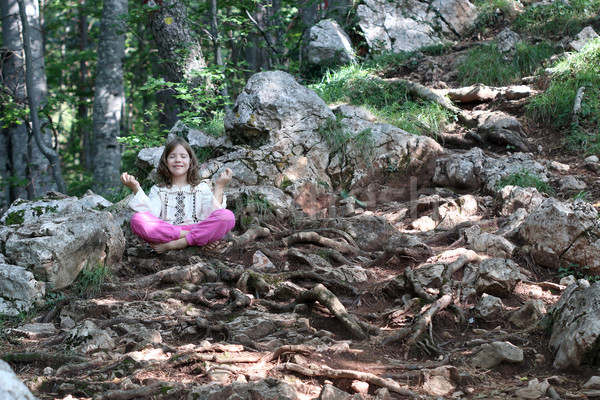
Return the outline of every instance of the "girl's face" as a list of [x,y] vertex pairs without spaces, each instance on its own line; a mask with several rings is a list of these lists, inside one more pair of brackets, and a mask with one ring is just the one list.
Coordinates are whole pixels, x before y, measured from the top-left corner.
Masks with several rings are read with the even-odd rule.
[[186,176],[189,169],[190,163],[190,157],[188,153],[183,146],[178,145],[167,155],[167,165],[172,178],[176,178]]

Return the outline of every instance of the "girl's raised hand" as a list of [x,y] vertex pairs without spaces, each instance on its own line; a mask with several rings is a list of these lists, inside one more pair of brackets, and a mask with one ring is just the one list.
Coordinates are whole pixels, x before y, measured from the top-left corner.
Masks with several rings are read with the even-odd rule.
[[233,172],[230,168],[226,168],[219,176],[216,180],[215,184],[222,187],[226,186],[231,180],[233,176]]
[[121,176],[120,178],[123,184],[133,190],[134,194],[138,192],[141,188],[141,186],[137,180],[134,176],[130,175],[126,172],[124,172]]

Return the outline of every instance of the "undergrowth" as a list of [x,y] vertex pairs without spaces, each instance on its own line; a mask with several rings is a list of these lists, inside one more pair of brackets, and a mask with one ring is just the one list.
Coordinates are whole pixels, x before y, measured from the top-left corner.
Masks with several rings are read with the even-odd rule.
[[[377,122],[390,124],[413,134],[437,137],[441,131],[453,121],[454,117],[436,103],[415,98],[410,95],[403,82],[398,80],[385,80],[374,76],[368,68],[354,65],[341,68],[336,71],[328,71],[320,82],[310,86],[326,103],[332,105],[344,103],[363,107],[374,115]],[[400,57],[403,61],[406,58]]]
[[554,192],[550,185],[539,176],[524,168],[523,170],[510,174],[504,177],[497,184],[498,190],[508,185],[523,187],[534,187],[540,192],[549,194],[553,194]]
[[[557,129],[565,130],[569,133],[565,138],[565,145],[572,150],[579,151],[589,154],[600,153],[600,142],[598,138],[600,131],[600,72],[600,39],[595,39],[587,44],[581,51],[569,53],[559,59],[552,67],[551,80],[547,90],[532,99],[526,108],[527,115],[540,122],[553,125]],[[585,91],[582,100],[578,124],[573,123],[573,107],[576,95],[580,87],[584,87]]]
[[517,16],[513,23],[512,28],[519,33],[526,33],[532,35],[540,35],[548,37],[555,36],[553,37],[573,36],[580,32],[583,28],[591,23],[598,15],[600,8],[600,2],[597,0],[571,0],[567,1],[555,1],[543,6],[531,6],[526,8],[524,12]]
[[[502,54],[495,43],[478,46],[469,51],[465,60],[458,65],[457,77],[460,84],[467,86],[479,83],[490,86],[505,86],[514,83],[518,83],[522,77],[532,75],[555,51],[549,43],[543,42],[536,44],[522,41],[516,44],[515,54],[509,55]],[[485,68],[480,67],[485,64]]]

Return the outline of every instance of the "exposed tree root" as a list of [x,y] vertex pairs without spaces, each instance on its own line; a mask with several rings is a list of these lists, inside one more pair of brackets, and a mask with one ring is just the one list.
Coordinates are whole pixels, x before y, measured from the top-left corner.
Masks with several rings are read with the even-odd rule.
[[502,92],[498,89],[489,87],[481,84],[476,84],[478,85],[453,89],[448,90],[448,96],[451,100],[456,101],[463,103],[476,102],[488,102],[493,100],[497,98]]
[[424,290],[421,284],[415,276],[412,268],[405,268],[405,275],[408,280],[411,284],[415,293],[421,298],[429,303],[433,303],[436,299],[435,295],[430,294]]
[[65,375],[66,374],[70,374],[74,372],[81,373],[89,369],[97,368],[105,364],[107,362],[98,358],[93,360],[81,363],[70,364],[64,365],[59,368],[58,369],[55,374],[57,376]]
[[177,266],[163,270],[151,275],[146,276],[136,281],[128,283],[122,283],[118,284],[106,283],[102,285],[102,290],[110,292],[125,290],[133,290],[147,288],[159,283],[178,283],[182,282],[195,283],[206,281],[206,276],[203,271],[207,268],[203,263],[197,263],[197,264],[186,266]]
[[177,382],[156,382],[145,386],[129,390],[110,390],[103,393],[94,395],[92,400],[128,400],[138,398],[152,398],[163,386],[168,387],[179,387],[181,384]]
[[432,304],[418,319],[411,327],[401,329],[395,334],[384,340],[383,344],[385,345],[397,341],[402,340],[407,337],[405,344],[409,346],[416,342],[421,334],[424,332],[431,323],[434,316],[442,310],[452,304],[454,298],[452,292],[446,287],[442,291],[443,295]]
[[309,243],[318,245],[335,250],[342,254],[361,255],[369,255],[357,247],[347,243],[339,242],[329,238],[324,237],[313,231],[305,231],[303,232],[298,232],[276,242],[264,243],[264,246],[280,247],[283,246],[288,247],[291,245],[301,243]]
[[21,363],[44,362],[44,363],[61,365],[75,362],[77,363],[86,362],[90,360],[84,357],[57,353],[35,352],[28,352],[24,353],[7,353],[0,355],[0,359],[10,363]]
[[318,302],[325,307],[343,324],[345,328],[358,338],[364,339],[368,336],[353,317],[348,313],[343,305],[335,295],[331,292],[322,284],[317,284],[314,288],[300,293],[296,299],[296,303],[307,303]]
[[236,247],[243,247],[254,241],[259,238],[268,236],[270,234],[270,230],[264,227],[254,226],[250,228],[243,234],[234,238],[233,241],[233,245]]
[[370,373],[366,373],[350,370],[344,370],[332,369],[328,367],[319,367],[315,365],[311,365],[306,367],[293,363],[285,363],[276,367],[277,370],[292,371],[310,377],[324,377],[334,379],[353,379],[363,381],[377,386],[386,388],[390,391],[405,396],[416,397],[415,393],[408,389],[401,387],[399,384],[392,380],[383,378]]

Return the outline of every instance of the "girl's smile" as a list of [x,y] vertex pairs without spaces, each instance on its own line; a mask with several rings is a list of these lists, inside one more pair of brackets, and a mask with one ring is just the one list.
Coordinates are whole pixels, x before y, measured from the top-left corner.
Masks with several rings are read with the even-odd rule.
[[173,150],[167,157],[167,165],[172,177],[175,182],[176,178],[186,177],[188,172],[190,163],[190,159],[189,155],[183,146],[177,145]]

